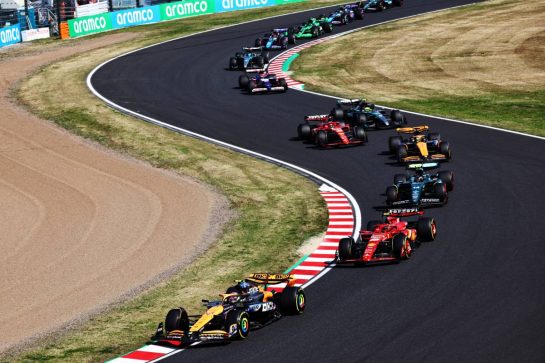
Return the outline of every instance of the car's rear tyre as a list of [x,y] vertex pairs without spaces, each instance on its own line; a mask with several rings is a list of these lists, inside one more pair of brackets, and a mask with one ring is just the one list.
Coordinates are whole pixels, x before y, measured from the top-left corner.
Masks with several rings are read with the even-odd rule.
[[375,227],[381,224],[382,224],[382,222],[378,220],[372,220],[368,222],[366,228],[367,231],[374,231]]
[[319,36],[319,31],[318,27],[314,26],[311,29],[311,33],[313,38],[315,38]]
[[270,56],[269,52],[265,52],[267,53],[262,53],[261,55],[263,58],[263,62],[264,64],[268,64],[269,62]]
[[407,175],[405,174],[395,174],[393,180],[395,185],[399,184],[404,183],[407,181]]
[[441,141],[439,148],[440,153],[445,155],[448,158],[446,159],[451,159],[451,151],[449,143],[446,141],[442,142]]
[[356,19],[361,20],[364,18],[364,11],[362,9],[359,9],[355,10],[355,15]]
[[262,38],[257,38],[255,41],[255,47],[259,47],[262,46]]
[[435,221],[433,218],[425,217],[420,217],[417,222],[417,237],[419,241],[424,242],[429,242],[434,241],[437,233]]
[[282,92],[287,92],[288,88],[287,82],[284,78],[280,78],[279,81],[279,85],[284,88],[284,91]]
[[303,313],[306,305],[306,296],[303,289],[299,287],[286,286],[282,292],[280,298],[280,304],[281,312],[286,315],[297,315]]
[[397,150],[396,157],[397,155],[397,161],[401,163],[404,161],[402,160],[408,156],[408,153],[406,147],[402,145]]
[[389,205],[391,205],[399,199],[397,187],[393,186],[388,186],[386,190],[386,203]]
[[288,38],[286,37],[282,37],[280,41],[281,45],[281,50],[282,48],[284,50],[288,48]]
[[390,118],[394,125],[399,126],[400,126],[407,123],[406,122],[404,115],[398,110],[392,110],[390,114]]
[[230,339],[236,340],[240,340],[245,339],[249,335],[250,327],[250,321],[248,312],[242,311],[233,310],[228,312],[226,317],[225,324],[225,328],[228,333],[232,325],[237,325],[237,331]]
[[232,70],[238,69],[238,63],[236,58],[232,57],[231,56],[229,63],[229,69]]
[[327,147],[328,143],[328,136],[326,131],[321,130],[316,133],[316,144],[320,147]]
[[311,127],[309,124],[303,123],[301,124],[299,124],[297,130],[298,138],[301,140],[309,140],[311,136]]
[[332,114],[335,120],[339,121],[343,121],[345,117],[345,111],[341,108],[335,108],[334,110],[333,108]]
[[353,258],[353,253],[354,239],[351,237],[348,237],[340,239],[339,243],[338,252],[338,256],[341,261],[344,260],[348,260]]
[[331,24],[326,22],[327,23],[323,23],[322,27],[324,31],[324,32],[329,33],[333,32],[332,31],[332,26]]
[[248,92],[252,93],[252,90],[257,87],[257,84],[255,80],[250,80],[248,83],[248,88],[247,86]]
[[398,149],[402,144],[402,138],[399,136],[390,136],[389,139],[389,149],[390,153],[395,154]]
[[357,113],[355,114],[354,115],[353,121],[354,125],[352,126],[359,126],[364,127],[367,125],[368,119],[366,115],[362,113]]
[[171,309],[167,314],[165,318],[165,330],[167,333],[176,330],[184,331],[184,332],[189,330],[189,320],[188,315],[185,309],[181,307],[173,309]]
[[355,126],[353,129],[353,133],[356,139],[363,141],[363,142],[367,142],[367,134],[364,128],[360,126]]
[[406,241],[407,237],[403,234],[398,234],[393,237],[392,242],[392,254],[398,259],[408,259],[409,257],[408,251],[406,251],[406,246],[407,242]]
[[446,204],[448,200],[447,191],[447,187],[445,183],[435,183],[434,188],[434,192],[437,197],[438,198],[444,203]]
[[264,57],[262,56],[258,56],[254,58],[255,62],[255,65],[259,68],[263,68],[265,63],[264,61]]
[[247,88],[250,80],[248,76],[246,75],[243,75],[239,76],[239,87],[243,89]]
[[438,174],[439,179],[440,179],[445,183],[447,187],[447,191],[452,191],[454,187],[454,174],[453,172],[449,170],[444,170],[446,171],[440,171]]
[[288,34],[288,44],[294,44],[296,43],[296,39],[294,34],[292,33],[290,34]]

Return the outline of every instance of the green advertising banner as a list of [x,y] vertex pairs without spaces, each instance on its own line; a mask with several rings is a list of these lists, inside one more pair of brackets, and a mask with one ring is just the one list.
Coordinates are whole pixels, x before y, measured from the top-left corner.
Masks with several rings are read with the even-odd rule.
[[215,12],[215,0],[188,0],[186,1],[182,1],[170,3],[160,4],[161,17],[162,21],[181,18],[213,13]]
[[71,38],[102,32],[113,29],[112,25],[110,12],[97,15],[83,17],[69,20],[68,23]]

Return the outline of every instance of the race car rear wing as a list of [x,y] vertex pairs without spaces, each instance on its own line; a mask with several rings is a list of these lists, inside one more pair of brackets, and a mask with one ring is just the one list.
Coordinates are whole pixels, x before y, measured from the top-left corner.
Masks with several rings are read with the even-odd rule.
[[353,105],[357,104],[361,102],[361,99],[338,99],[337,102],[338,104],[347,105]]
[[260,46],[258,47],[242,47],[242,50],[246,52],[259,51],[260,51],[264,48]]
[[309,115],[304,117],[304,120],[307,121],[316,121],[318,122],[323,121],[327,121],[330,119],[330,115],[328,114],[324,114],[320,115]]
[[422,215],[424,214],[424,210],[420,208],[397,208],[393,209],[389,209],[385,212],[383,214],[384,216],[401,217],[405,217],[417,215]]
[[274,32],[280,32],[278,33],[286,32],[290,29],[288,28],[275,28],[271,30]]
[[259,273],[254,273],[249,276],[246,280],[259,284],[268,285],[270,284],[273,285],[281,283],[287,283],[287,286],[293,286],[295,283],[295,276],[291,274],[281,274]]
[[401,133],[408,133],[406,134],[419,133],[425,131],[426,131],[430,128],[428,127],[430,126],[424,125],[420,126],[408,127],[398,128],[397,127],[396,132]]
[[427,163],[423,163],[409,164],[407,167],[407,169],[411,170],[418,169],[431,169],[438,168],[439,164],[440,163],[434,162],[431,162]]
[[249,68],[245,69],[245,72],[248,73],[256,73],[264,71],[266,71],[266,68]]

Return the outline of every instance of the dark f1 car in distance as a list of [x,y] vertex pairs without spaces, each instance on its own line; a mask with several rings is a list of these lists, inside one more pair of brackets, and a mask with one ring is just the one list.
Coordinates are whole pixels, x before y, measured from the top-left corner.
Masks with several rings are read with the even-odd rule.
[[324,19],[320,21],[315,18],[310,18],[309,20],[298,27],[295,36],[297,39],[302,38],[316,38],[326,33],[331,33],[333,28],[332,29],[332,24]]
[[285,92],[289,89],[286,80],[283,78],[277,78],[276,74],[271,74],[266,71],[262,70],[255,74],[249,74],[247,73],[239,76],[239,87],[242,89],[246,89],[249,93],[253,94],[258,93],[281,92]]
[[403,4],[403,0],[368,0],[363,2],[363,7],[366,12],[371,11],[380,11],[396,6],[402,6]]
[[426,172],[437,168],[439,164],[435,162],[431,163],[410,164],[407,169],[415,173],[397,174],[394,177],[394,184],[386,189],[387,204],[393,206],[418,206],[420,207],[445,205],[448,201],[448,191],[452,191],[454,187],[454,172],[447,170],[443,170],[436,173]]
[[328,16],[328,22],[335,25],[345,25],[355,20],[360,20],[364,18],[365,13],[363,8],[357,4],[350,4],[341,6],[335,11]]
[[271,50],[280,49],[287,49],[288,44],[295,44],[296,40],[295,35],[295,29],[291,28],[274,28],[271,32],[266,34],[262,37],[255,40],[255,47],[263,47],[263,49],[273,49]]
[[343,120],[353,125],[361,125],[367,128],[384,129],[402,126],[407,124],[405,116],[398,110],[391,110],[388,114],[385,110],[377,108],[373,103],[369,103],[363,98],[361,99],[341,99],[337,100],[335,108],[332,109],[331,114],[338,120]]
[[269,54],[262,51],[262,47],[243,47],[241,52],[237,52],[234,57],[231,57],[229,61],[229,70],[235,70],[258,71],[264,69],[265,65],[269,63]]
[[305,117],[305,123],[298,124],[297,132],[299,139],[313,142],[318,146],[324,148],[334,146],[360,145],[368,141],[366,132],[364,128],[360,126],[352,126],[343,122],[334,121],[330,115],[314,115]]
[[400,134],[408,134],[412,135],[408,139],[404,139],[401,135],[389,137],[389,150],[396,156],[398,163],[433,161],[446,161],[451,159],[451,151],[449,141],[442,140],[440,133],[433,133],[423,134],[423,132],[429,130],[429,126],[417,126],[413,127],[397,128],[396,131]]
[[[413,248],[418,246],[422,242],[434,241],[436,234],[436,224],[434,218],[421,217],[423,210],[416,208],[409,208],[407,209],[391,209],[384,213],[385,221],[374,220],[369,222],[366,230],[360,232],[360,236],[356,242],[352,237],[343,238],[339,241],[339,245],[336,256],[336,263],[371,264],[393,262],[410,258]],[[415,221],[406,221],[400,219],[403,217],[416,216],[415,215],[421,216]]]
[[[295,315],[304,313],[306,297],[303,289],[295,286],[295,276],[287,274],[254,273],[245,279],[238,281],[236,285],[228,288],[226,294],[220,294],[221,299],[216,301],[203,300],[203,304],[207,309],[205,314],[190,316],[182,306],[171,310],[167,313],[164,323],[159,323],[156,333],[151,337],[151,341],[156,344],[180,347],[187,346],[197,342],[227,342],[238,339],[246,339],[251,329],[259,328],[279,319],[285,315]],[[282,291],[268,290],[268,286],[280,283],[286,283],[286,287]]]

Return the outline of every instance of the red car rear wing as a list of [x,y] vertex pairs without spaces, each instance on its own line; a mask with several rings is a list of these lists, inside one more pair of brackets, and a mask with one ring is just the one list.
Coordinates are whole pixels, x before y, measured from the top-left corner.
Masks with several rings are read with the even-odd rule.
[[420,208],[398,208],[394,209],[389,209],[385,212],[382,214],[385,216],[400,217],[404,217],[416,215],[422,215],[424,214],[424,210]]
[[330,119],[330,115],[328,114],[324,114],[320,115],[313,115],[305,116],[305,121],[327,121]]

